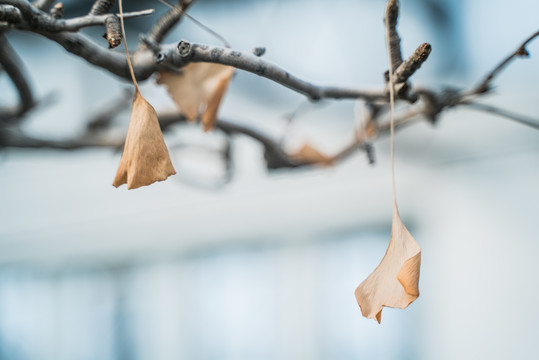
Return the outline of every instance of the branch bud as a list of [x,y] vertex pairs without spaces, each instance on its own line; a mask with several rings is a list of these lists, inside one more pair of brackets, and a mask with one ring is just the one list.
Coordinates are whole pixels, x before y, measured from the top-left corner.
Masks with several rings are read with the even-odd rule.
[[177,47],[180,55],[182,57],[186,57],[190,54],[191,50],[191,44],[187,41],[184,40],[180,41]]
[[393,80],[395,84],[404,82],[414,74],[427,59],[432,49],[430,44],[424,43],[417,48],[413,54],[396,69],[393,75]]
[[120,19],[115,15],[109,15],[105,20],[105,24],[106,32],[103,37],[106,39],[109,44],[109,48],[114,48],[120,45],[123,37],[122,35]]
[[56,3],[50,11],[50,15],[55,19],[61,19],[63,16],[64,12],[64,8],[63,3],[59,2],[60,3]]

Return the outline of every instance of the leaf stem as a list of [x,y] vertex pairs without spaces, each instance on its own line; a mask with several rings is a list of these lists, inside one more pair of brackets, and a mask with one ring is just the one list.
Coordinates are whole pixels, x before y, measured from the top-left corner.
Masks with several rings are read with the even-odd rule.
[[138,84],[136,79],[131,61],[128,50],[126,34],[124,24],[123,9],[122,4],[122,0],[119,0],[120,20],[121,24],[121,28],[124,40],[124,48],[126,57],[128,64],[128,66],[134,86],[136,91],[139,92],[139,89]]

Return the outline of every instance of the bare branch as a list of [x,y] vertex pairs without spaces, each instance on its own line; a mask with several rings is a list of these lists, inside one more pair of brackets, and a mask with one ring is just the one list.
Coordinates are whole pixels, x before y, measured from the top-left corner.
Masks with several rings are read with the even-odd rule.
[[21,0],[0,0],[0,4],[10,5],[15,7],[19,9],[23,17],[28,20],[32,22],[34,18],[38,18],[42,15],[49,16],[39,9],[35,7],[27,1]]
[[[16,7],[20,12],[20,17],[16,18],[14,16],[13,10],[9,9],[0,12],[1,14],[9,10],[11,22],[7,19],[8,23],[15,25],[18,29],[40,32],[47,32],[51,33],[68,31],[75,32],[86,27],[101,25],[105,25],[106,19],[110,16],[109,14],[97,15],[89,15],[68,19],[57,19],[31,6],[26,2],[19,0],[0,0],[0,4],[10,5]],[[128,19],[151,15],[155,11],[152,9],[134,12],[124,13],[124,19]],[[4,17],[7,15],[1,15]]]
[[52,7],[56,0],[37,0],[33,2],[33,6],[43,11],[47,11]]
[[122,146],[124,141],[125,136],[119,136],[115,138],[110,138],[97,133],[86,133],[81,136],[70,139],[63,139],[59,140],[38,138],[33,136],[28,135],[19,128],[4,128],[0,130],[0,147],[23,148],[46,148],[62,150],[72,150],[88,148],[118,148]]
[[0,21],[15,24],[21,21],[22,17],[21,12],[16,7],[9,5],[0,5]]
[[387,34],[389,46],[388,51],[390,55],[390,67],[394,72],[402,62],[402,58],[400,44],[400,38],[397,32],[396,28],[399,10],[398,0],[390,0],[387,5],[386,9],[387,29]]
[[146,36],[150,41],[154,41],[156,43],[161,43],[166,35],[178,24],[182,17],[182,11],[187,11],[190,6],[194,3],[194,0],[190,1],[180,1],[180,9],[175,7],[168,10],[156,23]]
[[[67,51],[80,57],[92,64],[108,71],[115,75],[127,80],[130,79],[126,58],[123,54],[109,51],[84,35],[77,33],[69,33],[65,32],[59,33],[50,33],[42,32],[41,34],[63,46]],[[139,52],[134,60],[135,72],[137,79],[144,80],[150,77],[158,68],[155,63],[153,54],[149,51]]]
[[[158,57],[165,60],[158,64],[155,59],[153,50],[148,49],[137,51],[133,59],[133,65],[137,79],[143,81],[150,77],[154,72],[171,67],[179,69],[190,62],[208,62],[232,66],[272,80],[308,97],[316,101],[324,98],[343,99],[352,99],[361,98],[372,101],[380,100],[387,101],[387,95],[382,91],[371,91],[358,88],[352,88],[333,86],[319,86],[296,77],[280,67],[249,52],[234,50],[216,46],[193,44],[184,41],[179,44],[188,50],[179,50],[177,46],[169,45],[163,46],[161,52]],[[125,57],[118,53],[108,51],[82,34],[66,33],[54,33],[40,32],[45,36],[61,45],[68,51],[84,59],[89,62],[125,79],[129,79],[129,73]]]
[[115,2],[115,0],[96,0],[91,9],[89,13],[89,15],[101,15],[109,13],[110,9],[111,9]]
[[20,117],[35,105],[35,101],[33,93],[29,84],[25,73],[22,68],[22,60],[17,55],[15,51],[11,46],[4,35],[0,32],[0,64],[4,70],[11,79],[17,90],[19,95],[20,102],[16,107],[10,108],[0,109],[0,119],[5,120],[10,120]]
[[466,105],[468,108],[481,111],[486,112],[507,118],[539,130],[539,120],[530,118],[525,116],[508,111],[497,107],[485,104],[471,102],[469,103],[462,103],[462,105]]
[[273,140],[267,136],[251,128],[235,124],[231,122],[223,120],[218,120],[216,127],[231,135],[238,134],[247,136],[261,143],[264,148],[264,157],[266,161],[267,168],[272,170],[286,168],[294,168],[302,165],[294,161],[284,150],[279,142]]
[[425,43],[418,47],[414,53],[408,59],[403,62],[395,69],[394,78],[394,83],[402,83],[407,81],[420,67],[427,59],[431,51],[431,44]]
[[527,57],[530,55],[526,49],[526,45],[539,36],[539,31],[537,31],[523,42],[514,52],[502,61],[490,72],[487,75],[482,81],[471,93],[479,94],[490,91],[490,84],[495,77],[516,57]]
[[181,41],[178,45],[178,49],[173,49],[169,48],[163,53],[165,58],[176,66],[180,67],[190,62],[208,62],[231,66],[267,78],[293,90],[306,96],[313,100],[319,100],[325,98],[343,99],[348,98],[354,99],[361,98],[368,100],[386,100],[387,96],[382,92],[372,92],[361,89],[326,86],[319,86],[294,76],[284,69],[249,52],[235,50],[222,47],[189,43],[185,41]]
[[[375,130],[374,135],[358,137],[331,158],[337,163],[359,150],[372,152],[371,141],[390,132],[389,122],[380,122],[388,103],[387,90],[372,91],[356,88],[317,85],[293,75],[284,69],[249,52],[182,41],[177,45],[161,45],[163,38],[181,18],[182,13],[193,1],[184,0],[179,2],[183,9],[172,9],[164,15],[143,40],[147,46],[140,47],[132,56],[136,79],[147,80],[153,73],[169,69],[178,70],[191,62],[206,62],[227,65],[270,79],[313,100],[328,98],[337,99],[364,99],[378,110],[372,114],[372,123]],[[507,58],[491,72],[474,91],[436,91],[425,89],[411,89],[408,80],[426,59],[430,51],[430,44],[422,44],[412,56],[403,62],[397,30],[398,1],[390,0],[386,12],[388,23],[390,66],[397,84],[397,96],[401,99],[409,100],[416,96],[421,100],[416,106],[395,115],[395,130],[426,118],[433,122],[446,109],[462,105],[510,118],[537,129],[539,122],[487,105],[477,104],[472,101],[487,91],[491,80],[516,56],[528,55],[525,46],[539,34],[535,33],[522,44],[517,51]],[[109,51],[86,36],[76,32],[83,27],[109,24],[115,15],[108,14],[110,7],[90,11],[98,14],[63,20],[56,19],[40,10],[51,6],[53,2],[39,1],[32,6],[29,2],[20,0],[0,0],[0,21],[7,22],[10,27],[36,32],[58,43],[68,51],[124,79],[130,79],[126,58],[120,53]],[[63,149],[72,149],[91,146],[106,147],[119,147],[123,139],[110,139],[105,136],[111,119],[105,116],[89,125],[86,133],[79,137],[62,141],[53,141],[29,137],[19,129],[0,128],[1,134],[0,145],[20,147],[49,147]],[[242,134],[257,140],[264,146],[267,165],[270,169],[306,166],[311,164],[298,162],[285,152],[281,144],[253,129],[221,120],[216,126],[229,135]],[[21,98],[21,107],[28,109],[35,103],[30,89],[18,65],[19,76],[12,70],[6,57],[11,57],[11,63],[20,64],[19,60],[14,61],[13,54],[8,50],[1,52],[0,64],[13,80]],[[172,124],[186,120],[184,116],[175,114],[169,116],[161,115],[159,120],[164,132]],[[146,15],[154,10],[124,14],[124,18]],[[11,49],[5,38],[0,37],[2,49]],[[94,8],[99,4],[109,6],[115,1],[96,1]],[[118,44],[120,39],[109,37],[109,43]],[[22,78],[19,86],[14,78]],[[108,116],[118,113],[113,111]]]

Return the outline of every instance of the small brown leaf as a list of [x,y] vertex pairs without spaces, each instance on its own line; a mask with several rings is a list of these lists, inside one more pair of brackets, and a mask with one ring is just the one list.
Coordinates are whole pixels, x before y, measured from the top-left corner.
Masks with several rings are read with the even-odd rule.
[[222,98],[226,90],[234,72],[234,67],[210,63],[191,63],[184,67],[181,73],[164,72],[160,72],[157,82],[165,86],[180,112],[184,114],[190,121],[195,121],[202,111],[202,123],[205,131],[210,130],[215,125],[217,113]]
[[405,227],[401,220],[396,203],[394,203],[391,239],[385,255],[376,269],[356,288],[355,295],[364,317],[375,319],[380,323],[382,308],[388,307],[404,309],[419,296],[418,286],[421,257],[421,248]]
[[305,143],[299,150],[289,156],[297,163],[304,165],[312,165],[317,164],[327,166],[333,165],[334,158],[325,155],[309,144]]
[[137,88],[135,93],[128,131],[122,156],[113,184],[113,186],[118,187],[123,184],[127,184],[128,189],[134,189],[143,186],[149,185],[157,181],[162,181],[167,179],[171,175],[176,173],[170,160],[169,154],[161,131],[156,113],[154,109],[142,96]]
[[376,137],[378,134],[378,126],[375,121],[368,121],[365,127],[365,132],[367,136],[368,139],[372,139]]

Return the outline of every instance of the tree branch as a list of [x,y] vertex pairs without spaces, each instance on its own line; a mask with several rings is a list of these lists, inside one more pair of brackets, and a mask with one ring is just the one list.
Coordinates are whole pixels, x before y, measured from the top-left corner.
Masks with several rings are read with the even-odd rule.
[[164,37],[178,24],[182,17],[182,12],[187,11],[190,6],[196,1],[194,0],[187,1],[180,1],[179,5],[180,9],[175,7],[170,9],[159,19],[146,36],[148,40],[152,41],[159,44],[163,41]]
[[539,120],[526,117],[522,115],[511,112],[510,111],[493,106],[485,104],[470,102],[471,103],[463,102],[462,101],[462,105],[464,105],[471,109],[472,109],[489,113],[510,119],[515,121],[519,123],[533,128],[539,131]]
[[11,108],[6,108],[0,109],[0,119],[6,121],[7,121],[19,118],[28,111],[35,106],[35,101],[33,93],[29,84],[25,73],[22,67],[22,61],[7,40],[4,34],[0,31],[0,64],[13,83],[19,95],[19,104]]
[[390,66],[392,71],[395,71],[402,62],[402,58],[400,44],[400,38],[396,29],[397,22],[399,10],[399,5],[397,0],[390,0],[387,5],[386,9],[387,29],[387,34],[389,46],[388,51],[390,54]]
[[490,84],[497,75],[516,57],[528,57],[529,54],[525,47],[529,43],[537,37],[539,36],[539,31],[537,31],[528,38],[511,54],[506,58],[499,63],[493,70],[489,72],[481,82],[471,93],[478,94],[484,93],[490,91]]
[[[126,80],[130,80],[129,72],[125,55],[118,52],[112,52],[101,46],[83,34],[66,32],[56,33],[41,32],[40,34],[58,43],[69,52],[82,58],[91,64],[106,70]],[[139,52],[133,60],[133,63],[136,77],[140,80],[145,80],[160,68],[155,63],[153,53],[147,50]]]
[[20,10],[13,6],[9,5],[0,5],[0,22],[5,22],[15,24],[19,23],[22,19],[22,16]]
[[[389,122],[382,118],[388,106],[387,90],[372,91],[351,87],[317,85],[293,75],[283,68],[252,53],[216,46],[199,44],[182,41],[178,44],[161,45],[163,38],[181,18],[181,14],[193,1],[181,0],[182,10],[172,9],[166,13],[141,41],[148,46],[141,46],[131,55],[137,80],[144,81],[156,72],[173,69],[178,70],[192,62],[206,62],[231,66],[272,80],[313,100],[328,99],[363,99],[373,110],[369,119],[370,133],[366,131],[329,158],[332,163],[343,160],[356,151],[362,150],[370,154],[372,141],[389,133]],[[442,112],[449,108],[462,105],[503,116],[535,128],[539,128],[537,121],[490,106],[474,103],[475,99],[487,91],[490,83],[514,57],[528,55],[525,46],[538,36],[539,31],[532,35],[512,54],[491,71],[478,87],[468,91],[417,89],[412,90],[408,80],[426,59],[431,49],[429,44],[422,44],[411,57],[403,62],[400,47],[400,39],[396,29],[398,13],[398,1],[390,0],[386,13],[389,25],[388,34],[390,38],[391,68],[395,73],[398,98],[410,101],[419,98],[419,102],[412,107],[395,115],[395,130],[426,118],[434,123]],[[73,54],[124,79],[130,78],[126,60],[123,54],[107,50],[77,31],[86,26],[102,25],[113,15],[107,14],[114,0],[99,0],[94,5],[93,14],[71,19],[56,19],[40,10],[50,8],[52,1],[38,1],[33,4],[20,0],[0,0],[0,21],[7,22],[9,27],[35,32],[56,42]],[[106,137],[110,119],[117,109],[89,124],[87,132],[79,137],[62,141],[53,141],[26,136],[22,130],[4,127],[0,129],[0,147],[46,147],[62,149],[73,149],[85,147],[120,147],[124,139]],[[253,129],[221,120],[215,126],[229,135],[241,134],[251,137],[263,145],[268,169],[291,168],[312,165],[312,161],[299,161],[284,150],[282,144]],[[21,106],[28,109],[34,104],[32,93],[19,67],[14,70],[12,65],[20,63],[2,35],[0,42],[2,49],[0,64],[13,80],[21,98]],[[164,132],[173,124],[185,121],[185,117],[177,114],[159,116],[161,126]],[[150,14],[153,10],[123,14],[125,18]]]
[[269,79],[308,97],[312,100],[319,100],[324,98],[343,99],[347,98],[352,99],[358,99],[360,98],[372,101],[377,100],[386,100],[387,96],[384,92],[368,91],[363,89],[332,86],[325,86],[317,85],[297,77],[277,65],[256,56],[250,52],[240,51],[223,47],[191,43],[185,41],[181,41],[176,48],[166,47],[159,55],[168,63],[176,67],[180,67],[184,66],[190,62],[208,62],[231,66]]
[[[23,30],[28,30],[38,32],[47,32],[52,33],[68,31],[75,32],[83,28],[93,26],[104,25],[107,18],[110,14],[93,15],[91,14],[79,17],[68,19],[57,19],[21,0],[0,0],[0,4],[13,6],[20,11],[20,17],[16,22],[11,14],[11,21],[8,19],[6,20],[17,28]],[[153,9],[139,11],[126,13],[123,14],[124,19],[130,19],[150,15],[154,13]],[[3,7],[0,12],[10,11],[13,12],[13,10],[3,10]]]
[[96,0],[93,5],[89,13],[89,15],[100,15],[109,13],[110,9],[111,9],[115,2],[115,0]]
[[37,0],[33,2],[32,5],[39,9],[43,11],[49,11],[51,7],[52,7],[56,0]]

